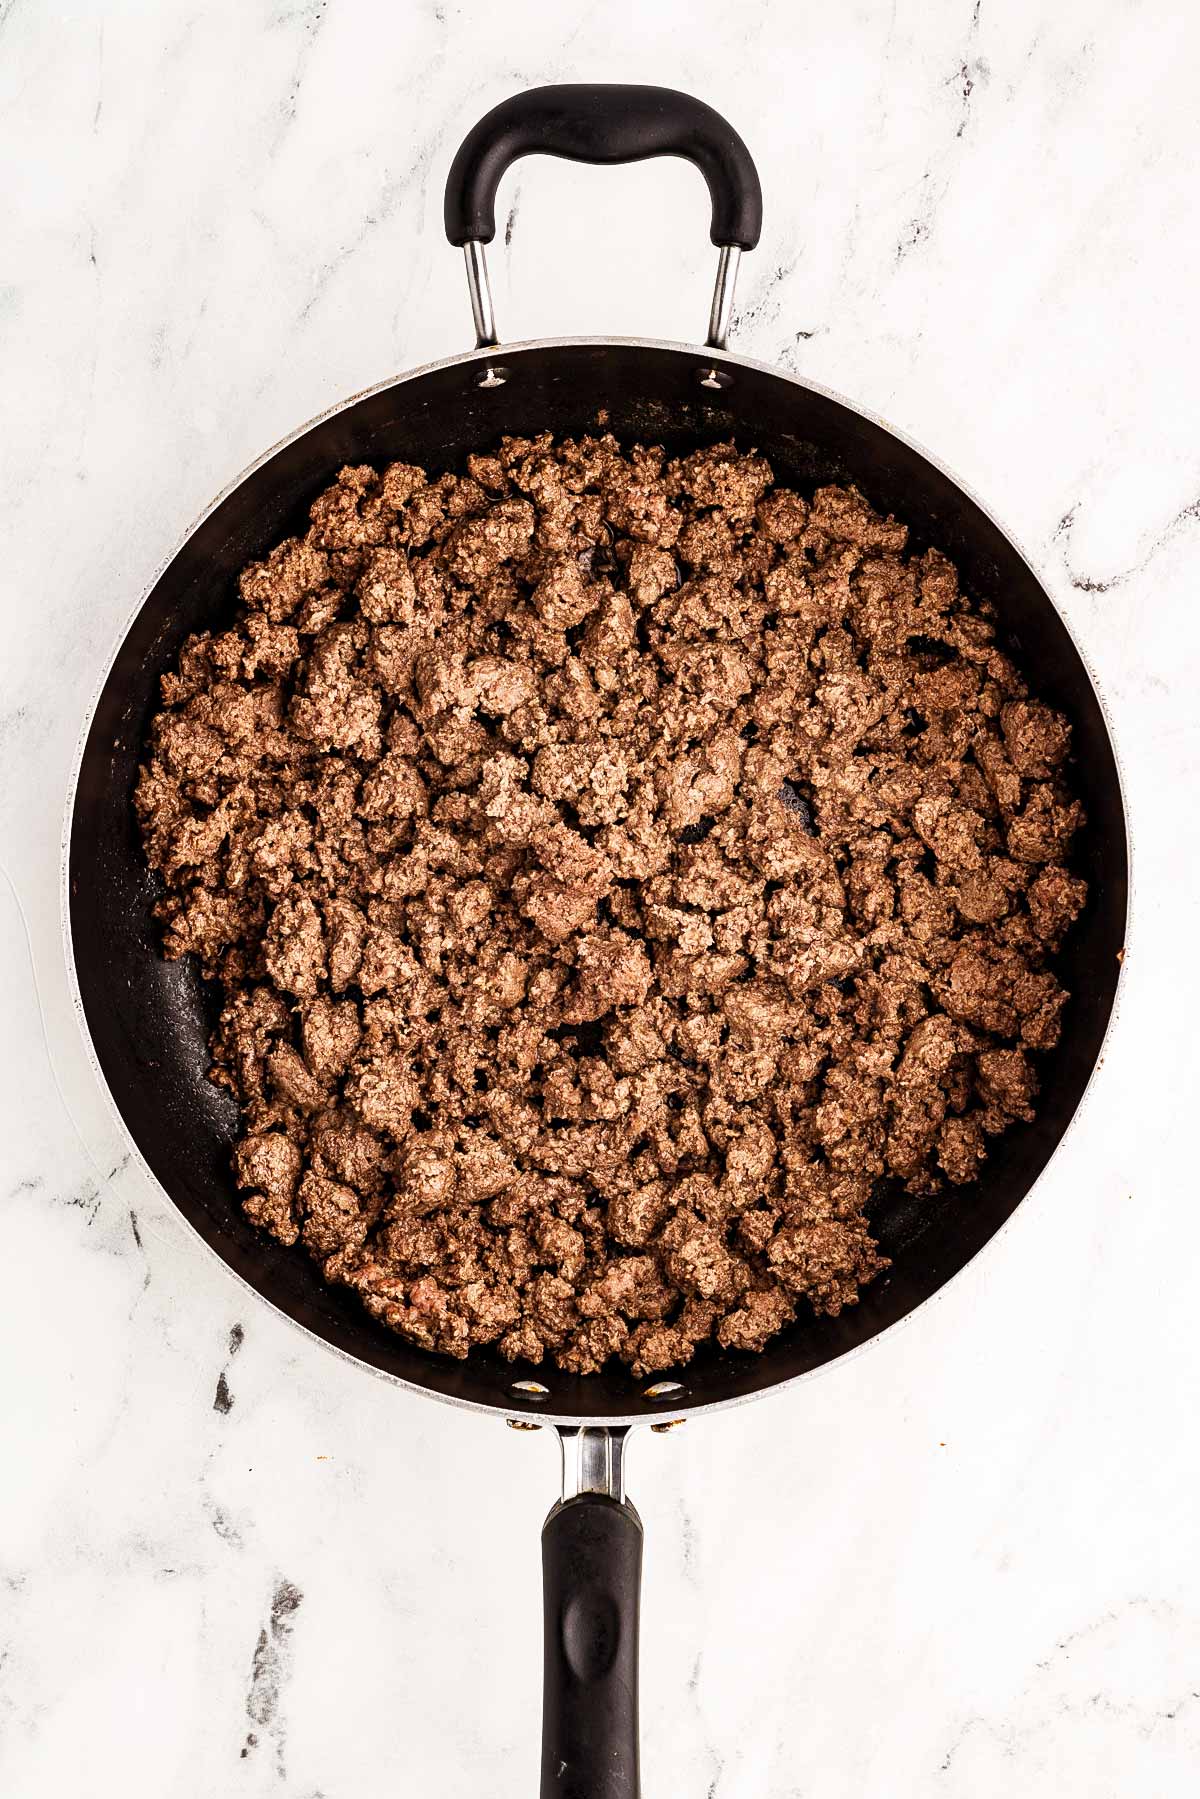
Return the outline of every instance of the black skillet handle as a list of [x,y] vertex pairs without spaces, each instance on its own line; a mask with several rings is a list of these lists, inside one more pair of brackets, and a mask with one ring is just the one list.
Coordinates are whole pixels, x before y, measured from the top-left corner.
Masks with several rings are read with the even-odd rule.
[[542,1532],[545,1639],[541,1799],[639,1799],[638,1644],[643,1531],[637,1515],[629,1505],[597,1493],[585,1493],[554,1506]]
[[649,86],[612,84],[569,84],[541,87],[517,94],[492,109],[468,134],[454,158],[445,190],[445,231],[451,244],[490,243],[495,235],[495,197],[501,179],[513,161],[529,153],[542,153],[593,164],[618,164],[671,155],[685,158],[699,168],[708,186],[712,203],[711,242],[748,251],[758,244],[762,221],[762,195],[756,168],[744,141],[722,116],[700,100],[676,90]]

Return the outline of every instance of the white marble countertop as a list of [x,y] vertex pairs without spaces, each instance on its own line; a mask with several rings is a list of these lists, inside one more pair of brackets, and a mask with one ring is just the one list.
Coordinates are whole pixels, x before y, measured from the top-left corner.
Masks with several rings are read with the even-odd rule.
[[[1194,94],[1200,18],[1183,6],[934,0],[919,7],[750,5],[369,4],[369,0],[84,0],[67,11],[0,0],[0,359],[4,652],[0,662],[0,1178],[6,1287],[0,1318],[5,1474],[0,1486],[0,1790],[13,1797],[531,1795],[536,1785],[540,1658],[539,1525],[557,1483],[555,1443],[398,1393],[312,1345],[240,1290],[127,1156],[84,1057],[66,999],[57,896],[62,809],[78,728],[120,622],[192,517],[250,458],[313,413],[391,372],[468,346],[462,267],[440,235],[441,182],[457,138],[484,108],[520,86],[558,79],[648,80],[690,88],[727,112],[759,158],[767,202],[763,246],[745,265],[734,346],[833,386],[927,444],[984,496],[1036,563],[1092,661],[1115,717],[1134,823],[1138,903],[1120,1023],[1078,1129],[1006,1234],[908,1326],[796,1392],[633,1445],[630,1484],[648,1530],[643,1646],[645,1792],[713,1799],[1119,1799],[1193,1794],[1200,1747],[1200,1563],[1195,1548],[1198,1233],[1195,1218],[1197,781],[1200,777],[1200,469]],[[603,171],[525,162],[502,190],[513,241],[493,258],[497,308],[508,333],[699,334],[713,268],[702,183],[681,163]]]

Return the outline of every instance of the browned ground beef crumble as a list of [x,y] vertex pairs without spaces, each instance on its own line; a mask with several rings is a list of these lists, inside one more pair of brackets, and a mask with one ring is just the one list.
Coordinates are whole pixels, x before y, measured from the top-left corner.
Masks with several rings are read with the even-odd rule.
[[300,1240],[330,1281],[354,1287],[373,1316],[422,1347],[462,1357],[473,1344],[587,1373],[617,1356],[639,1375],[686,1363],[700,1342],[758,1351],[806,1305],[835,1314],[884,1266],[864,1211],[881,1176],[920,1196],[976,1177],[990,1137],[1034,1113],[1036,1053],[1055,1044],[1066,995],[1047,964],[1086,896],[1063,862],[1083,815],[1063,779],[1069,725],[1034,699],[941,554],[905,555],[906,528],[837,486],[806,499],[776,485],[763,458],[720,445],[677,460],[604,437],[556,444],[547,436],[469,458],[465,475],[348,467],[311,508],[311,528],[243,571],[236,623],[189,639],[164,687],[136,797],[148,857],[166,886],[158,908],[168,958],[191,952],[224,992],[212,1077],[237,1095],[245,1126],[234,1159],[248,1217],[288,1245]]

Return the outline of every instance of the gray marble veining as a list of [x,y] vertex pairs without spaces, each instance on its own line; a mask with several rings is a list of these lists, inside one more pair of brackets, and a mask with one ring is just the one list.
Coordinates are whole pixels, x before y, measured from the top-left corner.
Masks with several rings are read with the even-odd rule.
[[[10,172],[0,195],[0,519],[5,645],[0,667],[0,1181],[7,1280],[0,1316],[7,1452],[0,1492],[0,1790],[20,1799],[158,1795],[353,1799],[384,1793],[524,1795],[535,1787],[540,1649],[537,1529],[556,1488],[553,1444],[395,1392],[314,1347],[252,1301],[198,1246],[125,1150],[79,1046],[67,995],[58,920],[59,834],[75,738],[115,633],[191,518],[248,460],[308,416],[390,372],[469,344],[462,262],[440,238],[441,181],[458,137],[482,110],[519,86],[555,79],[642,79],[690,88],[730,114],[760,159],[767,205],[763,245],[744,265],[731,345],[845,392],[926,444],[985,497],[1042,570],[1110,699],[1133,812],[1138,898],[1122,1018],[1084,1117],[1035,1195],[984,1257],[900,1333],[796,1394],[633,1444],[629,1481],[647,1528],[643,1696],[646,1793],[730,1799],[1184,1799],[1200,1758],[1200,1569],[1195,1546],[1198,1243],[1194,1201],[1196,780],[1200,775],[1200,499],[1194,76],[1200,19],[1185,7],[934,0],[928,5],[486,5],[85,0],[63,13],[0,0],[0,127]],[[713,272],[702,183],[682,164],[597,171],[530,159],[504,182],[492,272],[502,330],[700,336]]]

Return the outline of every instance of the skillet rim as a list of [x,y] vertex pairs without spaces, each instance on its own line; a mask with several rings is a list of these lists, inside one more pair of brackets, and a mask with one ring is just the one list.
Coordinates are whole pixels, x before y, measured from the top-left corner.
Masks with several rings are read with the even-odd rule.
[[[589,334],[506,342],[433,360],[367,387],[321,411],[268,447],[226,484],[189,525],[147,583],[121,625],[95,683],[71,759],[60,849],[60,921],[70,1000],[90,1066],[129,1151],[144,1176],[203,1248],[249,1295],[321,1348],[405,1391],[470,1412],[511,1417],[553,1425],[617,1428],[656,1420],[707,1415],[792,1388],[842,1366],[898,1332],[941,1297],[1010,1228],[1075,1129],[1106,1056],[1124,992],[1134,894],[1134,863],[1126,780],[1112,717],[1091,662],[1026,552],[969,485],[918,442],[879,415],[827,387],[758,359],[679,341]],[[689,1404],[686,1385],[678,1402],[659,1405],[644,1399],[638,1411],[583,1415],[520,1402],[507,1388],[493,1400],[467,1398],[421,1384],[367,1361],[301,1322],[245,1278],[189,1218],[151,1168],[127,1124],[101,1066],[82,999],[71,924],[71,842],[81,770],[96,712],[122,647],[156,586],[200,527],[239,488],[279,452],[357,403],[438,371],[454,367],[502,365],[506,355],[575,347],[628,347],[685,356],[695,368],[722,366],[750,369],[816,395],[869,422],[931,466],[979,510],[1024,565],[1058,619],[1091,687],[1112,753],[1121,817],[1125,863],[1124,946],[1103,1033],[1080,1097],[1041,1170],[1007,1216],[954,1273],[900,1317],[857,1344],[810,1369],[771,1381],[752,1391]]]

